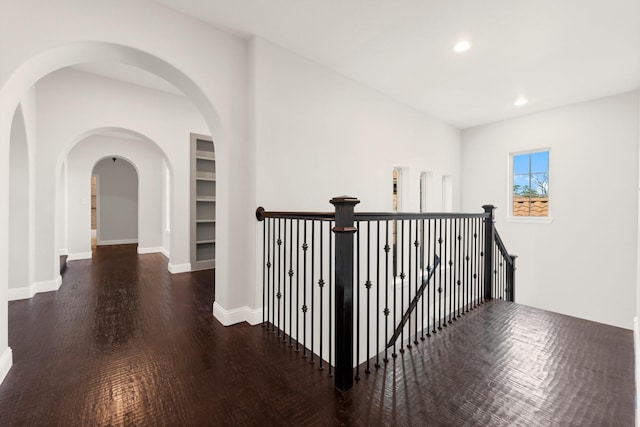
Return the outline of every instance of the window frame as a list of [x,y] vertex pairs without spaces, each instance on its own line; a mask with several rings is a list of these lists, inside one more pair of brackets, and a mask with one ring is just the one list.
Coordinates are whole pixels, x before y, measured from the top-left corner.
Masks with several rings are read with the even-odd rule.
[[[507,202],[508,210],[506,219],[508,222],[531,223],[549,223],[553,222],[552,209],[553,205],[552,201],[552,177],[551,173],[552,169],[552,164],[551,147],[542,147],[540,148],[510,152],[508,156],[508,175],[507,180],[508,184],[507,193]],[[513,190],[514,180],[514,171],[513,167],[514,163],[514,157],[519,155],[540,153],[541,152],[548,152],[548,168],[547,173],[549,177],[548,188],[547,194],[549,199],[548,208],[548,215],[543,217],[539,216],[515,216],[513,212],[514,194]],[[528,174],[532,174],[530,170]]]

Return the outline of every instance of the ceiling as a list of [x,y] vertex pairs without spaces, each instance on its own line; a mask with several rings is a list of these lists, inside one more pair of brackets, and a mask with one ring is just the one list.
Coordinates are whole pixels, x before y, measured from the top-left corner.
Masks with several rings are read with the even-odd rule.
[[[461,128],[465,128],[573,103],[637,89],[640,85],[640,0],[292,0],[156,0],[171,8],[244,36],[256,35],[304,56],[415,108]],[[472,48],[464,54],[456,54],[451,50],[456,42],[466,38],[472,42]],[[512,104],[520,96],[526,96],[530,102],[521,108]]]

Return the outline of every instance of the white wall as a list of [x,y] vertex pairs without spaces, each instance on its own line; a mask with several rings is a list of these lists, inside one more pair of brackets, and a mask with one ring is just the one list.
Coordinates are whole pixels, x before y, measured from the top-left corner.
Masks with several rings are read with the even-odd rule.
[[[9,143],[12,116],[20,100],[40,78],[59,68],[83,62],[118,62],[140,67],[162,76],[182,90],[197,107],[207,125],[198,132],[212,135],[215,141],[218,164],[218,223],[220,232],[217,237],[216,299],[222,306],[231,309],[244,305],[252,287],[253,275],[243,267],[253,262],[254,245],[251,212],[242,217],[239,212],[251,211],[254,203],[246,201],[247,194],[253,194],[254,181],[245,178],[248,155],[247,96],[247,44],[245,40],[213,28],[198,20],[180,14],[151,0],[113,0],[107,3],[96,3],[87,8],[85,0],[62,0],[52,3],[35,0],[6,3],[5,13],[0,14],[0,38],[13,41],[0,46],[0,193],[0,379],[11,364],[11,352],[7,345],[7,315],[6,306],[8,282]],[[55,274],[55,240],[46,236],[47,225],[40,224],[33,236],[39,238],[43,231],[51,262],[38,275],[45,280]],[[55,182],[56,171],[42,165],[35,165],[33,170]],[[171,37],[161,37],[141,22],[152,22],[155,28],[171,28]],[[38,149],[54,155],[47,147],[52,142],[47,134],[39,134]],[[50,198],[44,198],[34,210],[54,211],[54,204]],[[42,112],[38,117],[62,117],[56,107]],[[156,128],[162,135],[166,122],[158,119]],[[76,110],[73,114],[81,113],[73,119],[78,123],[86,111]],[[139,114],[130,114],[130,122],[135,121]],[[137,110],[132,106],[121,109],[131,112]],[[180,144],[181,138],[174,138],[171,144]],[[103,108],[114,108],[114,104],[106,103]],[[113,22],[118,22],[118,30],[114,32]],[[233,272],[233,292],[229,289]],[[162,139],[151,135],[154,142]],[[89,123],[83,131],[95,125]],[[63,104],[69,98],[60,98]]]
[[[103,159],[95,165],[92,174],[97,176],[97,245],[132,243],[138,243],[138,175],[133,165],[122,158],[113,157],[115,161],[110,158]],[[162,209],[161,204],[157,203],[156,210],[161,213]]]
[[[432,171],[438,182],[444,174],[452,177],[455,210],[459,207],[459,174],[460,132],[455,128],[396,102],[373,90],[257,37],[253,42],[253,67],[255,91],[255,131],[257,147],[257,202],[268,210],[332,210],[329,200],[335,196],[346,195],[358,197],[361,201],[358,210],[392,210],[392,173],[394,165],[405,168],[404,182],[407,196],[403,201],[404,211],[419,211],[419,180],[421,171]],[[434,210],[441,210],[441,184],[431,191],[436,192]]]
[[[469,211],[481,204],[490,203],[499,207],[496,211],[497,227],[510,252],[517,255],[516,302],[630,329],[635,311],[635,294],[637,265],[639,100],[637,91],[465,130],[462,134],[462,208]],[[509,185],[508,169],[509,153],[550,146],[550,206],[553,223],[507,222]]]
[[[251,212],[258,206],[271,210],[333,211],[329,199],[343,195],[358,197],[361,203],[355,208],[360,211],[392,211],[392,177],[394,165],[403,167],[403,210],[419,211],[420,175],[422,171],[432,171],[434,185],[430,190],[430,211],[442,210],[441,178],[445,175],[451,176],[454,210],[459,208],[459,180],[460,132],[455,128],[396,102],[382,94],[262,39],[254,38],[252,42],[252,132],[256,146],[256,200]],[[259,307],[262,301],[261,289],[257,285],[254,306]],[[262,240],[262,225],[254,220],[257,239]],[[258,278],[263,272],[253,270]],[[479,204],[473,211],[482,211]]]
[[[50,74],[37,84],[39,118],[38,123],[38,134],[47,135],[47,141],[39,141],[37,153],[37,165],[39,172],[36,189],[37,199],[43,203],[53,203],[53,184],[46,171],[54,170],[56,163],[81,136],[95,129],[110,127],[133,130],[152,139],[165,154],[174,175],[173,184],[173,219],[175,226],[170,253],[170,264],[189,266],[189,132],[206,132],[206,126],[200,114],[186,98],[109,79],[70,69],[66,69]],[[39,241],[42,246],[36,260],[36,271],[42,281],[51,274],[48,261],[51,251],[47,243],[51,240],[52,217],[39,211],[37,221]],[[161,227],[162,217],[151,216],[155,220],[149,222],[154,228],[154,237],[149,241],[144,229],[140,230],[140,247],[162,248],[162,238],[156,238]],[[69,242],[69,252],[75,254],[85,254],[91,250],[86,246],[90,240],[86,238],[81,246],[77,241]],[[155,159],[153,181],[161,190],[163,183],[157,154],[152,154],[149,160]],[[101,149],[101,156],[112,156],[120,153]],[[89,186],[88,178],[79,182]],[[70,175],[69,181],[72,186],[75,178]],[[155,210],[161,203],[154,201]],[[137,153],[138,158],[144,158],[144,154]],[[134,147],[138,142],[128,141]],[[100,159],[94,156],[93,162]]]
[[9,218],[10,222],[9,239],[11,246],[9,257],[9,288],[21,288],[30,286],[29,267],[30,263],[29,252],[29,163],[26,130],[22,110],[19,106],[14,116],[11,136],[10,157],[10,207]]
[[[161,251],[168,253],[169,249],[163,246],[163,235],[162,228],[164,183],[162,177],[165,162],[159,149],[155,144],[148,140],[125,139],[112,136],[94,135],[80,141],[68,154],[68,168],[69,178],[68,183],[69,247],[70,259],[91,258],[90,235],[90,177],[95,164],[95,173],[100,175],[98,185],[102,188],[104,177],[99,165],[104,162],[105,169],[119,168],[129,162],[136,166],[134,171],[129,164],[128,180],[133,182],[129,186],[136,200],[136,213],[131,212],[132,227],[117,223],[118,232],[130,228],[127,234],[112,235],[108,227],[105,234],[100,235],[100,240],[137,240],[139,251],[144,253]],[[110,202],[100,199],[98,209],[109,208]],[[115,218],[112,212],[106,215],[119,222],[122,218]],[[120,158],[115,163],[110,159],[115,156]],[[104,219],[104,213],[100,212],[99,221]],[[107,174],[107,181],[111,175]],[[118,187],[124,185],[116,183]],[[106,231],[101,228],[100,233]]]

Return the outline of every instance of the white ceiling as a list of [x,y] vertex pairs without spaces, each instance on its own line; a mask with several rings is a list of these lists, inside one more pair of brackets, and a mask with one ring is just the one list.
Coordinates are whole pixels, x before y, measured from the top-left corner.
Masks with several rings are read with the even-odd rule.
[[[640,0],[244,0],[156,0],[178,11],[246,36],[257,35],[322,64],[420,110],[459,127],[464,128],[577,102],[640,88]],[[453,54],[452,47],[460,38],[468,38],[474,45],[466,54]],[[519,108],[512,106],[515,99],[522,94],[531,100],[528,105]]]

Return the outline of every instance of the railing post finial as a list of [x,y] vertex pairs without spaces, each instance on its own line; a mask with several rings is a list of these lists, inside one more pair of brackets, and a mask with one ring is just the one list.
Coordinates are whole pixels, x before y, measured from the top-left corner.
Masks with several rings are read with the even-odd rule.
[[360,202],[357,198],[345,196],[333,198],[330,202],[335,206],[335,225],[333,229],[335,236],[335,387],[342,391],[347,391],[353,387],[353,276],[354,242],[353,235],[357,230],[354,226],[354,206]]

